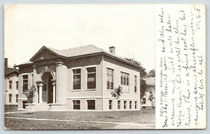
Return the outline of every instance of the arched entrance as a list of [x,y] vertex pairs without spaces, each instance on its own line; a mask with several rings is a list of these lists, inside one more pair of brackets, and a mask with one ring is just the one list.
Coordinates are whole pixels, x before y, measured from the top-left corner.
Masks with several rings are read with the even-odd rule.
[[43,74],[41,78],[43,82],[42,97],[42,102],[51,103],[53,103],[53,87],[52,82],[53,78],[50,72],[47,72],[43,73]]

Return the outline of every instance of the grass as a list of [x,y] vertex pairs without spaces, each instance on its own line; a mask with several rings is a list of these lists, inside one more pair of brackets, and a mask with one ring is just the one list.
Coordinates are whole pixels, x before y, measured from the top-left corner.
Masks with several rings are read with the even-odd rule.
[[12,112],[17,111],[17,105],[5,105],[4,107],[4,111],[7,112]]
[[[5,114],[6,117],[18,117],[29,118],[50,119],[70,120],[83,121],[90,121],[111,122],[131,123],[148,124],[155,124],[155,110],[153,109],[143,109],[140,111],[111,111],[105,112],[93,111],[95,112],[88,111],[84,111],[76,112],[78,111],[64,112],[41,112],[21,113],[9,114]],[[5,127],[8,129],[111,129],[122,128],[118,126],[116,126],[112,124],[107,123],[103,124],[99,123],[75,122],[55,121],[46,121],[30,120],[16,119],[6,118],[5,121]]]
[[11,130],[58,130],[81,129],[109,129],[113,127],[113,125],[111,124],[105,124],[87,123],[69,122],[61,122],[53,121],[55,122],[43,121],[38,121],[22,120],[23,119],[18,120],[10,119],[6,119],[5,122],[6,122],[5,125],[6,129]]

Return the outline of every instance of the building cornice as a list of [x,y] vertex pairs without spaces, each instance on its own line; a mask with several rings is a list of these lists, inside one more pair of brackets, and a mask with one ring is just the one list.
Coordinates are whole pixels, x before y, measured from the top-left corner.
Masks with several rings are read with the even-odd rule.
[[49,58],[45,59],[35,60],[32,62],[27,63],[18,65],[15,66],[19,67],[26,66],[34,65],[34,63],[43,61],[56,59],[58,58],[62,58],[60,59],[65,61],[66,60],[75,59],[88,57],[100,55],[104,55],[116,60],[117,60],[124,63],[134,67],[140,70],[141,70],[141,67],[132,63],[131,62],[116,56],[108,53],[106,52],[97,52],[95,53],[94,53],[82,55],[75,56],[71,57],[67,57],[61,56],[57,54],[58,55],[57,57]]

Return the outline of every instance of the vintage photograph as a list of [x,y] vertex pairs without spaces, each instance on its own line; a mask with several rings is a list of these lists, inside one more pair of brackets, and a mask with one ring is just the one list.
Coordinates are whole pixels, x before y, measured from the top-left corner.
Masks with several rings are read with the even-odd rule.
[[155,9],[154,5],[132,5],[127,4],[97,5],[5,5],[4,10],[4,71],[4,110],[5,124],[4,128],[7,130],[44,130],[99,129],[155,129],[155,41]]

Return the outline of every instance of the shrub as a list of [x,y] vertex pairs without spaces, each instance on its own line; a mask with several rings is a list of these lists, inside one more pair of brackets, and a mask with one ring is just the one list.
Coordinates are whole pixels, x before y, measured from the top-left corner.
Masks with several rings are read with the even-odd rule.
[[31,85],[33,86],[24,93],[27,97],[27,99],[28,103],[32,103],[33,101],[33,99],[36,89],[35,85]]
[[118,86],[118,87],[114,89],[111,93],[112,97],[115,97],[117,99],[121,96],[122,92],[122,87]]

